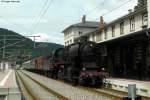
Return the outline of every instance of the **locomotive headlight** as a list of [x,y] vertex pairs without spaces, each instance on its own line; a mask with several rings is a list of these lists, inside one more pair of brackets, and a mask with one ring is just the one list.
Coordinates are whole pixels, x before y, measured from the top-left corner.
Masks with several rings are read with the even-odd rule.
[[87,69],[84,67],[81,69],[84,71]]

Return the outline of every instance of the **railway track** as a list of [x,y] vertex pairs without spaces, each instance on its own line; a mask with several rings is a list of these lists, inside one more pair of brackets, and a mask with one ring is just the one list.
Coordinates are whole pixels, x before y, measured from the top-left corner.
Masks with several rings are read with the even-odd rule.
[[[123,97],[127,97],[128,94],[125,92],[114,90],[106,88],[98,88],[88,87],[80,86],[76,86],[77,88],[82,89],[86,91],[90,91],[101,95],[104,96],[111,98],[111,100],[123,100]],[[65,81],[58,80],[58,81],[69,85],[73,85],[69,83],[67,83],[63,82]],[[150,100],[148,99],[142,99],[145,100]]]
[[19,85],[18,86],[20,87],[21,91],[26,98],[26,99],[30,100],[34,100],[34,97],[29,93],[30,89],[29,91],[27,87],[26,89],[26,87],[22,80],[19,76],[17,72],[15,72],[16,76],[17,82]]
[[[128,95],[118,93],[118,92],[116,93],[115,91],[115,93],[109,90],[99,89],[101,90],[97,89],[96,89],[84,87],[79,86],[75,87],[70,85],[71,84],[66,84],[66,83],[54,80],[52,81],[59,82],[59,84],[63,84],[61,86],[63,87],[64,84],[64,87],[67,87],[65,88],[67,91],[67,93],[68,95],[64,94],[66,93],[61,92],[63,93],[59,93],[63,95],[64,95],[70,99],[73,100],[79,100],[79,98],[76,97],[80,97],[80,99],[81,100],[92,100],[86,96],[89,94],[90,94],[92,98],[94,97],[98,98],[93,100],[122,100],[123,98],[124,97]],[[26,72],[25,70],[24,74],[26,74],[26,75],[34,80],[38,81],[39,80],[35,79],[34,74],[29,72]],[[40,76],[41,78],[39,79],[43,79],[46,77]],[[71,96],[70,97],[69,94],[72,95],[73,94],[74,96],[73,97]],[[67,89],[68,87],[71,89]],[[41,82],[40,84],[42,84]],[[74,92],[75,91],[77,92]]]
[[128,96],[125,94],[113,92],[114,91],[109,90],[105,89],[107,90],[103,89],[101,89],[91,88],[79,86],[78,88],[79,88],[93,92],[100,94],[103,96],[105,96],[111,98],[111,100],[123,100],[123,96],[124,97]]
[[[101,95],[106,96],[112,98],[112,100],[123,100],[123,97],[127,97],[128,95],[128,93],[123,91],[120,91],[108,88],[103,88],[105,87],[101,88],[95,88],[91,87],[77,86],[78,88],[82,88],[82,89],[90,91],[101,94]],[[150,98],[149,97],[141,96],[142,98],[142,100],[150,100]],[[65,84],[72,85],[68,83],[67,83]],[[59,81],[62,82],[64,83],[64,81]]]
[[[101,87],[103,88],[99,88],[87,87],[81,86],[77,86],[75,87],[81,88],[85,90],[91,91],[97,93],[102,94],[100,95],[106,96],[112,98],[112,100],[122,100],[123,97],[127,97],[128,95],[128,93],[124,91],[120,91],[109,88]],[[142,100],[150,100],[150,97],[149,97],[138,95],[139,96],[143,97],[142,98]],[[63,81],[61,80],[57,80],[60,82],[66,83],[66,84],[71,85],[70,83],[67,83]]]
[[[27,76],[25,77],[27,77],[31,80],[37,83],[41,86],[43,87],[43,85],[45,90],[50,89],[50,94],[52,90],[53,92],[54,90],[54,94],[56,93],[63,97],[66,97],[63,99],[61,97],[56,99],[57,100],[57,99],[61,100],[123,100],[123,97],[127,96],[127,93],[126,92],[122,92],[115,90],[102,88],[102,89],[95,88],[91,88],[87,87],[77,86],[75,87],[70,84],[66,83],[65,83],[62,81],[55,80],[48,78],[47,78],[43,76],[31,73],[32,72],[22,71],[24,72],[19,72],[25,75],[21,77]],[[142,96],[142,100],[150,100],[149,98],[143,97]],[[35,100],[41,100],[39,99],[32,99]],[[56,100],[54,99],[47,99],[50,100]],[[34,97],[34,94],[33,95]]]
[[[126,92],[116,90],[107,88],[103,88],[103,90],[108,90],[112,92],[117,94],[128,95],[128,93]],[[142,99],[143,100],[150,100],[150,97],[142,96],[141,95]],[[101,89],[94,89],[97,91],[101,91]],[[139,94],[139,96],[140,96],[140,95]]]
[[26,98],[26,100],[69,100],[69,99],[54,91],[41,84],[37,81],[36,81],[30,77],[23,73],[19,71],[20,72],[16,71],[16,76],[20,87],[22,92]]
[[[128,93],[127,92],[119,91],[111,89],[103,88],[100,89],[96,88],[91,88],[83,87],[79,87],[81,88],[95,92],[99,93],[105,96],[112,98],[112,100],[124,100],[121,98],[126,97],[128,96]],[[141,96],[142,98],[142,100],[150,100],[150,98],[149,97]]]

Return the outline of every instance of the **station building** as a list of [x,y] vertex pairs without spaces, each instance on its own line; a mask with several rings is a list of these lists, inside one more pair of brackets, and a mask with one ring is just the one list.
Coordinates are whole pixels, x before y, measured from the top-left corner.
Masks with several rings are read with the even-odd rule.
[[86,15],[83,16],[82,21],[81,23],[75,24],[70,26],[63,31],[64,35],[65,46],[67,46],[73,43],[81,41],[81,39],[85,38],[90,41],[93,41],[99,43],[99,50],[101,51],[100,64],[101,66],[106,68],[112,76],[130,78],[132,79],[149,80],[150,74],[150,22],[150,0],[138,0],[138,4],[134,7],[134,10],[129,10],[129,13],[109,23],[105,23],[105,22],[101,16],[100,18],[100,22],[92,22],[86,21]]
[[78,40],[77,39],[84,35],[86,35],[86,33],[92,32],[99,27],[99,22],[87,21],[86,20],[86,16],[84,15],[82,19],[82,22],[80,23],[75,24],[71,25],[65,29],[63,31],[64,35],[64,39],[65,45],[66,46],[70,45],[76,42],[78,42]]

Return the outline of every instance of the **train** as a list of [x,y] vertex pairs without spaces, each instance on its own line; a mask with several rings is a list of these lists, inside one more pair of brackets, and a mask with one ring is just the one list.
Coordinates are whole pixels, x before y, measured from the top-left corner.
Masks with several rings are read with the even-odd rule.
[[46,56],[42,56],[34,59],[34,65],[33,63],[32,68],[30,67],[26,68],[27,66],[25,65],[25,69],[26,69],[33,72],[39,73],[45,75],[54,79],[65,80],[63,81],[71,83],[75,85],[94,86],[101,86],[103,85],[103,81],[109,76],[105,69],[105,68],[99,66],[99,61],[100,55],[97,49],[97,43],[91,41],[87,41],[85,42],[81,42],[75,43],[69,46],[67,46],[63,48],[59,48],[53,51],[50,55]]

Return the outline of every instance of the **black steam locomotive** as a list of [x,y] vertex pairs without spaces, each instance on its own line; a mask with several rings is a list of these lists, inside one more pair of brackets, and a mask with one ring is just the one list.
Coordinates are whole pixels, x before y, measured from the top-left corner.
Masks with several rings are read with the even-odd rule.
[[[104,79],[108,76],[107,72],[105,72],[104,68],[100,67],[101,64],[99,64],[100,62],[100,57],[101,53],[99,51],[98,47],[99,47],[97,43],[89,41],[85,41],[87,42],[79,42],[71,45],[64,48],[60,48],[55,50],[48,56],[42,56],[35,58],[33,64],[35,64],[34,68],[31,68],[31,64],[29,68],[25,68],[30,71],[45,75],[52,78],[56,79],[60,79],[65,81],[73,83],[75,85],[79,84],[79,85],[98,86],[102,86],[103,82]],[[25,66],[27,67],[26,64]]]
[[60,48],[55,50],[52,54],[52,58],[50,60],[51,63],[50,64],[52,71],[52,78],[60,79],[76,84],[84,85],[97,86],[101,86],[103,82],[103,80],[107,75],[107,73],[99,66],[98,65],[99,59],[99,55],[100,55],[97,51],[96,46],[98,45],[94,42],[89,41],[82,43],[76,43],[71,45],[64,48]]

